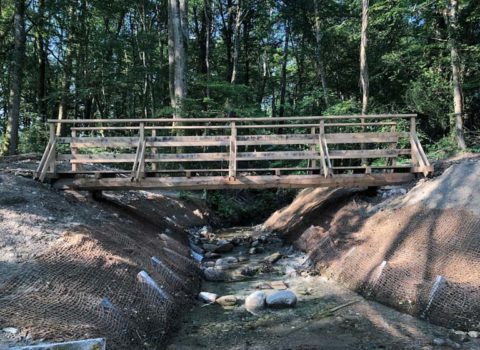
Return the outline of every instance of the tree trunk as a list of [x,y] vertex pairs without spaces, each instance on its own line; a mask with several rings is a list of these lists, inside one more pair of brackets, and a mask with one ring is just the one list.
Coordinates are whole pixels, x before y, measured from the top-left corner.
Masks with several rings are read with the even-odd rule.
[[208,99],[210,96],[210,90],[209,86],[210,80],[210,51],[211,29],[211,16],[212,14],[210,0],[204,0],[204,5],[205,27],[205,64],[206,84],[206,88],[205,92]]
[[232,68],[231,83],[234,84],[237,82],[238,68],[239,63],[240,47],[240,31],[242,20],[242,0],[238,0],[238,5],[237,3],[236,10],[235,23],[233,29],[233,39],[234,43],[233,48],[233,57]]
[[455,131],[456,138],[458,147],[464,151],[466,148],[466,144],[464,136],[463,115],[463,101],[461,81],[461,64],[458,49],[458,0],[450,0],[449,17],[449,43],[451,55],[452,77],[454,104],[454,117]]
[[232,77],[233,66],[232,51],[232,44],[233,22],[233,16],[231,16],[232,9],[233,5],[232,0],[227,0],[227,7],[226,12],[229,14],[228,19],[225,18],[224,9],[222,0],[218,0],[219,9],[222,25],[222,30],[225,44],[227,63],[227,81],[231,81]]
[[[361,33],[360,56],[360,81],[362,92],[362,115],[367,114],[368,110],[369,84],[368,68],[366,52],[367,48],[367,37],[369,4],[369,0],[362,0],[362,14]],[[362,157],[361,162],[364,166],[368,165],[368,159]],[[361,150],[365,149],[365,144],[361,143]],[[361,118],[361,124],[365,123],[365,119]],[[365,129],[363,126],[362,130],[364,133]]]
[[38,15],[39,19],[35,33],[35,43],[37,54],[38,73],[37,88],[37,113],[41,121],[45,122],[47,118],[46,88],[46,80],[47,58],[47,52],[46,47],[48,47],[48,42],[45,42],[45,39],[43,35],[43,32],[45,24],[45,0],[40,0],[38,6]]
[[[70,91],[72,71],[73,49],[73,39],[74,37],[73,32],[76,25],[76,21],[74,17],[75,9],[73,3],[69,8],[68,12],[68,16],[70,23],[67,35],[66,46],[66,50],[63,67],[63,75],[61,85],[61,97],[59,105],[58,114],[57,118],[59,121],[67,118],[68,106],[68,98]],[[56,130],[56,136],[60,136],[62,129],[62,124],[58,122]]]
[[322,56],[322,46],[321,42],[322,38],[320,17],[319,13],[319,9],[318,0],[314,0],[315,22],[315,32],[316,46],[315,48],[317,68],[317,75],[321,82],[325,104],[328,109],[328,105],[329,107],[328,91],[325,68]]
[[280,94],[280,98],[279,117],[284,117],[285,113],[285,109],[286,87],[286,81],[288,57],[290,30],[288,23],[285,23],[285,38],[283,52],[283,59],[281,73],[281,81]]
[[362,15],[361,34],[360,57],[360,81],[362,93],[362,114],[366,114],[368,109],[369,85],[369,81],[367,59],[366,53],[367,47],[367,36],[368,20],[369,4],[369,0],[362,0]]
[[[178,118],[180,116],[187,93],[186,76],[186,48],[187,30],[188,30],[186,17],[187,5],[186,0],[169,0],[169,25],[169,61],[173,60],[170,65],[171,70],[173,67],[173,94],[171,91],[171,105],[174,110],[174,118]],[[172,40],[172,46],[170,43],[170,35]]]
[[13,155],[17,153],[20,113],[21,91],[23,72],[23,66],[25,55],[25,43],[26,39],[25,26],[25,4],[24,0],[16,0],[15,3],[14,30],[14,50],[12,63],[12,72],[10,94],[9,110],[7,124],[2,149],[3,154]]

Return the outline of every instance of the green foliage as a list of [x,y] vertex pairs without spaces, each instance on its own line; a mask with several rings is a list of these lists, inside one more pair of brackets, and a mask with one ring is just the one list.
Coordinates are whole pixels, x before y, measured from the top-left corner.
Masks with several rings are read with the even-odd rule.
[[207,202],[210,208],[215,211],[223,222],[230,225],[254,225],[263,221],[269,214],[291,202],[296,194],[296,190],[270,190],[256,191],[253,190],[249,191],[211,191],[207,192]]
[[451,136],[447,136],[432,144],[429,144],[427,148],[427,155],[430,159],[434,159],[436,160],[445,158],[453,155],[458,152],[458,148],[455,140]]
[[25,130],[20,134],[19,151],[21,153],[43,153],[44,150],[48,142],[49,132],[44,123],[40,121],[33,115],[33,121],[29,128]]

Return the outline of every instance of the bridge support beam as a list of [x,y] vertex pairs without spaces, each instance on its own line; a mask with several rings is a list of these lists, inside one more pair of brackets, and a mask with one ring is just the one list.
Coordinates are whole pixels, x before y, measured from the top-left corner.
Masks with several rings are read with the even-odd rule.
[[326,177],[315,175],[288,175],[278,176],[274,175],[254,176],[240,176],[232,180],[228,177],[216,176],[210,176],[189,178],[181,177],[152,177],[141,179],[135,182],[131,182],[129,178],[105,178],[97,179],[91,178],[69,179],[60,179],[53,185],[60,189],[71,189],[95,191],[108,190],[163,189],[188,190],[219,189],[241,189],[252,188],[256,189],[277,188],[297,188],[320,187],[358,187],[381,186],[399,184],[408,182],[414,179],[414,174],[410,173],[390,173],[388,174],[361,174],[337,175],[333,177]]

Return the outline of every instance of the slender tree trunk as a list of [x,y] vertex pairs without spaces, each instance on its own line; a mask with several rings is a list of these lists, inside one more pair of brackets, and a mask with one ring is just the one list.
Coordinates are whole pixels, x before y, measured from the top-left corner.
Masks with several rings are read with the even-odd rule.
[[242,22],[242,17],[243,13],[242,6],[242,0],[238,0],[238,5],[237,3],[236,10],[235,23],[233,27],[233,39],[234,43],[233,48],[233,57],[232,68],[231,83],[234,84],[237,82],[238,71],[240,51],[240,30]]
[[7,124],[1,152],[4,154],[12,155],[16,154],[18,146],[18,140],[20,113],[21,92],[23,73],[23,64],[25,56],[25,43],[26,39],[25,28],[25,4],[24,0],[16,0],[15,3],[14,28],[14,50],[12,63],[12,76],[11,81],[9,109]]
[[227,81],[231,81],[232,77],[233,66],[232,51],[232,44],[233,22],[233,17],[231,14],[233,5],[232,0],[227,0],[227,7],[226,11],[229,15],[227,20],[225,17],[224,11],[223,0],[218,0],[219,9],[222,25],[222,30],[225,43],[226,54],[227,62]]
[[288,23],[285,23],[285,38],[283,52],[283,59],[281,73],[281,81],[280,94],[280,98],[279,117],[284,117],[285,113],[285,109],[286,87],[286,81],[288,57],[289,46],[290,32],[290,27]]
[[243,56],[245,61],[245,75],[244,82],[245,80],[245,85],[250,85],[250,40],[251,42],[249,35],[251,23],[251,18],[249,15],[243,22],[243,42],[244,52]]
[[210,0],[204,0],[204,5],[205,27],[205,64],[206,84],[206,88],[205,92],[207,98],[210,98],[210,90],[209,86],[210,80],[210,52],[211,30],[211,13],[212,15]]
[[[362,93],[362,115],[367,114],[368,110],[369,86],[369,80],[367,58],[366,51],[367,53],[367,35],[369,11],[369,0],[362,0],[362,14],[361,33],[360,56],[360,82]],[[361,161],[362,165],[368,165],[368,159],[362,157]],[[365,149],[365,144],[361,143],[361,150]],[[361,118],[361,124],[365,123],[365,119]],[[363,126],[362,130],[364,133],[365,129]]]
[[328,105],[329,107],[328,89],[326,77],[325,68],[322,56],[322,40],[321,25],[319,11],[319,7],[318,0],[314,0],[315,22],[315,31],[316,45],[315,50],[317,61],[316,60],[317,66],[317,75],[321,82],[325,104],[328,109]]
[[169,62],[173,59],[173,68],[171,63],[169,68],[173,69],[173,90],[171,102],[171,105],[174,110],[174,118],[178,118],[180,115],[183,108],[184,100],[187,96],[186,73],[186,41],[188,33],[187,32],[188,28],[186,15],[187,9],[187,4],[186,0],[169,0],[169,13],[170,17],[169,21],[170,25],[169,29],[173,45],[171,45],[169,39]]
[[47,118],[46,89],[46,80],[47,58],[47,52],[46,47],[48,47],[48,42],[45,42],[45,39],[43,35],[43,31],[45,27],[45,0],[40,0],[38,6],[38,15],[39,19],[35,33],[35,43],[37,54],[38,73],[37,88],[37,113],[42,121],[45,122]]
[[463,106],[463,98],[461,82],[461,64],[458,49],[458,0],[450,0],[449,13],[449,43],[451,55],[452,77],[454,104],[454,114],[455,134],[458,147],[464,151],[466,148],[466,144],[464,136],[463,113],[464,115]]
[[[61,85],[61,96],[59,105],[58,114],[57,118],[59,121],[67,118],[68,108],[68,98],[70,91],[72,72],[73,50],[73,39],[74,37],[73,32],[76,25],[76,21],[74,17],[75,9],[73,3],[69,8],[68,15],[70,23],[67,35],[66,47],[66,51],[65,56],[63,67],[63,73]],[[62,124],[58,122],[56,130],[56,135],[60,137],[62,129]]]
[[362,93],[362,114],[366,114],[368,110],[369,84],[369,77],[368,72],[367,57],[366,53],[367,49],[367,32],[368,24],[369,0],[362,0],[362,15],[361,34],[360,57],[360,81]]

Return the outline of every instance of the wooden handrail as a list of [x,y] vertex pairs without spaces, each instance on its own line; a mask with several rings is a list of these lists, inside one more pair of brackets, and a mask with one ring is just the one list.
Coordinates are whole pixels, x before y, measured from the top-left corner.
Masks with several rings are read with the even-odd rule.
[[85,124],[108,123],[183,123],[195,122],[212,123],[229,123],[233,121],[238,123],[247,122],[261,122],[284,121],[290,121],[294,120],[299,121],[318,121],[322,120],[365,119],[398,119],[413,118],[417,116],[417,114],[372,114],[368,115],[344,115],[322,116],[302,116],[280,117],[255,117],[215,118],[208,117],[202,118],[195,117],[193,118],[150,118],[128,119],[123,118],[115,119],[64,119],[60,120],[54,119],[49,119],[47,123],[62,124]]

